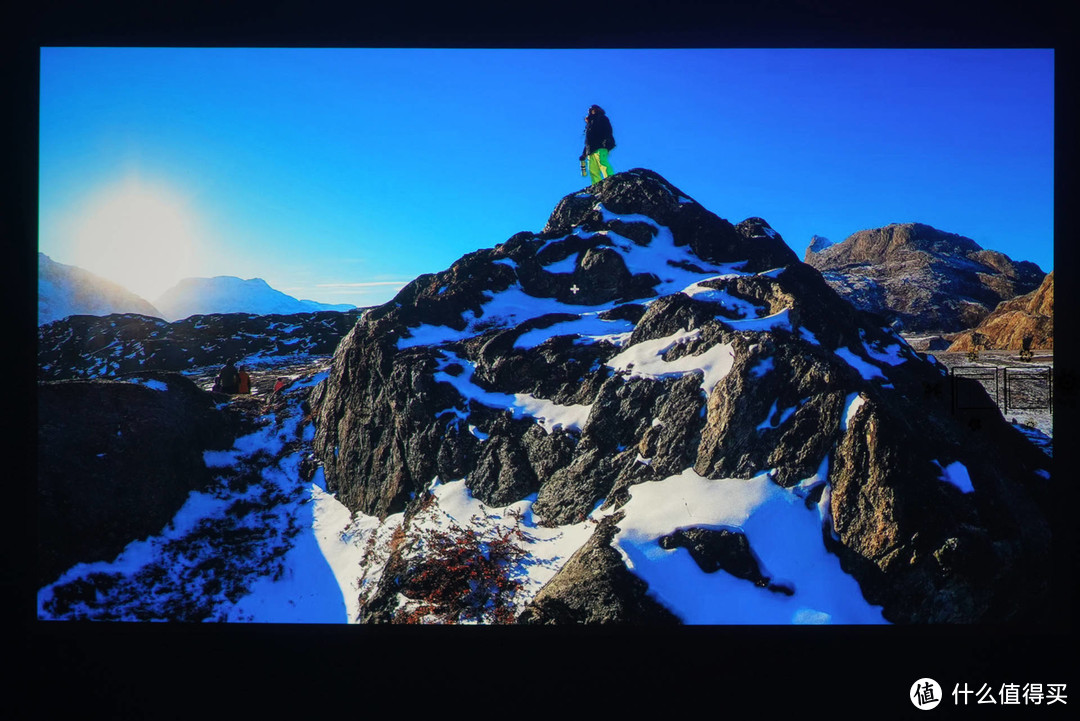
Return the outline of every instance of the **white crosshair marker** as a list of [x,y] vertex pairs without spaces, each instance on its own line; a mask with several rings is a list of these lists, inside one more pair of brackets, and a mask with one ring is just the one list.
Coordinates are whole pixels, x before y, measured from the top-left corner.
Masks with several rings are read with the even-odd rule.
[[579,289],[576,285],[576,284],[571,286],[570,290],[576,295],[576,293],[581,289]]

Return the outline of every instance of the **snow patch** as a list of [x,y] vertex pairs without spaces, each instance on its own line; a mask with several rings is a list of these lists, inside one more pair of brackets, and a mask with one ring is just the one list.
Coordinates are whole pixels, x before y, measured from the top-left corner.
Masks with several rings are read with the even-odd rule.
[[793,329],[790,319],[790,309],[784,309],[775,314],[759,318],[749,318],[738,320],[721,319],[722,321],[737,331],[746,331],[763,332],[773,330],[777,328],[792,331]]
[[760,378],[769,372],[774,369],[774,361],[772,357],[766,357],[757,362],[750,370],[751,377],[756,378]]
[[855,417],[860,409],[864,404],[866,400],[860,393],[856,392],[848,395],[841,421],[841,429],[847,431],[851,422]]
[[729,373],[734,363],[734,350],[732,345],[718,343],[699,355],[685,355],[669,362],[661,357],[672,348],[700,338],[700,328],[692,331],[682,331],[663,338],[640,342],[623,351],[608,361],[606,365],[618,371],[628,372],[631,378],[643,377],[656,379],[698,371],[703,374],[701,388],[707,394]]
[[556,261],[544,267],[547,272],[556,274],[571,273],[575,270],[578,257],[578,253],[573,253],[560,261]]
[[582,314],[596,311],[595,307],[561,302],[553,298],[541,298],[527,294],[517,283],[507,289],[487,295],[487,300],[482,304],[480,314],[472,313],[466,320],[466,327],[460,331],[446,326],[423,324],[408,329],[412,337],[398,339],[397,348],[402,349],[422,345],[437,345],[447,342],[464,340],[493,327],[512,327],[530,319],[549,314],[560,313]]
[[799,405],[784,409],[774,424],[771,420],[778,411],[778,401],[774,400],[768,412],[764,421],[757,426],[757,431],[760,433],[766,430],[780,427],[794,414]]
[[[778,487],[764,472],[750,479],[709,480],[689,469],[660,481],[630,486],[631,499],[621,508],[626,514],[612,543],[630,569],[648,584],[650,594],[689,624],[785,624],[830,622],[844,624],[885,623],[880,607],[867,604],[856,581],[841,570],[838,559],[825,549],[821,536],[821,522],[816,511],[808,508],[796,492]],[[659,538],[681,528],[737,529],[744,533],[764,572],[773,582],[794,588],[792,597],[765,589],[721,571],[704,573],[684,548],[664,549],[658,543]]]
[[[580,431],[586,422],[592,406],[583,404],[565,406],[557,404],[549,400],[537,398],[529,394],[518,393],[513,395],[486,390],[472,382],[475,367],[469,361],[459,358],[453,353],[444,351],[443,357],[438,364],[438,369],[434,376],[435,382],[446,382],[453,386],[458,393],[469,401],[475,401],[491,408],[510,411],[515,419],[527,416],[535,418],[547,433],[551,433],[557,428]],[[455,363],[461,364],[467,371],[454,377],[443,369]]]
[[521,334],[514,343],[515,348],[531,349],[554,337],[568,335],[580,336],[579,341],[592,342],[630,336],[635,326],[631,321],[621,319],[615,320],[607,320],[600,318],[597,311],[581,314],[577,319],[555,323],[545,328],[537,328]]
[[159,380],[151,379],[133,379],[128,382],[155,390],[164,392],[169,390],[167,384]]
[[936,459],[934,462],[942,472],[939,480],[949,483],[965,493],[972,493],[974,490],[967,468],[961,462],[957,461],[943,467]]
[[832,352],[856,370],[866,380],[871,380],[875,378],[886,379],[880,368],[868,362],[845,347],[841,347]]

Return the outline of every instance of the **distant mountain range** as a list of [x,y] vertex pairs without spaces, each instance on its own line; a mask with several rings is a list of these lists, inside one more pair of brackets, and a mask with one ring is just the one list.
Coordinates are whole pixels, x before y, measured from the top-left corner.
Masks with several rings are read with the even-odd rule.
[[218,314],[239,312],[260,315],[286,315],[330,310],[335,311],[354,310],[355,306],[347,304],[325,304],[310,300],[299,300],[271,287],[261,278],[243,279],[232,276],[219,276],[211,278],[187,278],[182,280],[157,299],[154,304],[161,310],[163,318],[170,321],[179,320],[194,315]]
[[972,239],[918,223],[903,223],[858,232],[835,245],[815,235],[804,256],[804,261],[821,272],[830,286],[858,308],[875,313],[899,330],[912,333],[926,332],[951,333],[974,328],[1002,302],[1036,290],[1046,275],[1036,264],[1026,261],[1015,261],[1000,252],[984,249]]
[[116,313],[134,313],[173,321],[196,315],[243,313],[259,315],[285,315],[326,311],[354,311],[355,306],[348,304],[326,304],[311,300],[299,300],[273,288],[260,278],[244,280],[234,276],[220,276],[212,278],[185,278],[152,303],[114,283],[81,268],[56,262],[39,251],[38,322],[39,326],[73,315],[105,316]]
[[116,284],[81,268],[56,262],[43,253],[38,253],[38,324],[42,325],[72,315],[106,315],[114,313],[135,313],[156,317],[161,317],[161,312],[146,300]]

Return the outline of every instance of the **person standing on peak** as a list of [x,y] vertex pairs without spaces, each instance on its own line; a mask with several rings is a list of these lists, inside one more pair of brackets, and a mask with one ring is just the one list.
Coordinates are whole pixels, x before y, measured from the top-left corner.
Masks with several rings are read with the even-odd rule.
[[588,158],[588,171],[593,184],[604,178],[610,177],[614,172],[608,160],[608,153],[615,148],[615,141],[611,124],[603,109],[599,106],[594,104],[589,109],[586,117],[585,142],[583,152],[579,159],[582,163]]

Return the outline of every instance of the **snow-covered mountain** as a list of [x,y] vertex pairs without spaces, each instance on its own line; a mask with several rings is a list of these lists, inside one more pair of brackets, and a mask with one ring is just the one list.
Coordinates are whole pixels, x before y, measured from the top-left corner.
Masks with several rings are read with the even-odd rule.
[[43,253],[38,252],[38,325],[44,324],[73,315],[92,315],[101,316],[116,313],[136,313],[160,318],[161,312],[146,300],[116,284],[81,268],[56,262]]
[[813,235],[809,244],[806,250],[806,254],[818,253],[835,244],[832,241],[825,237],[817,235]]
[[[562,198],[543,229],[464,256],[442,272],[419,276],[390,302],[367,312],[338,346],[329,377],[313,391],[314,447],[330,491],[351,510],[392,524],[396,536],[362,591],[361,620],[369,622],[465,621],[480,611],[486,620],[537,623],[895,623],[997,621],[1039,618],[1052,571],[1040,554],[1047,552],[1049,458],[1002,418],[992,403],[952,405],[957,395],[986,401],[982,386],[917,353],[878,317],[847,303],[759,217],[733,224],[711,213],[653,171],[635,168]],[[495,577],[487,589],[494,611],[446,588],[472,588],[468,575],[454,575],[474,558],[478,575],[497,548],[510,568],[516,559],[525,566],[522,576]],[[551,559],[539,550],[571,536],[582,539],[570,558]]]
[[309,300],[299,300],[271,287],[261,278],[243,279],[233,276],[219,276],[211,278],[185,278],[155,300],[155,305],[163,313],[166,320],[177,320],[200,314],[245,313],[260,315],[283,315],[330,310],[337,311],[353,310],[355,306],[347,304],[327,304]]

